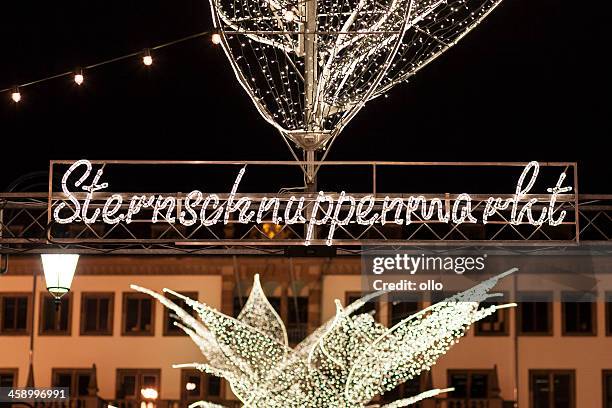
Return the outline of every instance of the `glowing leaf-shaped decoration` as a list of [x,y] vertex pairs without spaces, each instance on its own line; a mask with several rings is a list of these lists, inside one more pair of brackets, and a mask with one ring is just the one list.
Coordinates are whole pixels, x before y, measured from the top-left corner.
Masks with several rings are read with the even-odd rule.
[[[324,335],[326,335],[335,323],[338,317],[337,315],[330,319],[324,324],[318,328],[295,347],[294,351],[302,356],[306,356],[311,352],[312,348],[316,346]],[[369,294],[355,301],[346,307],[343,312],[346,316],[350,316],[364,306],[367,302],[371,301],[387,292],[382,291],[378,291]]]
[[392,389],[403,382],[419,375],[422,371],[427,370],[455,343],[458,338],[464,335],[472,323],[493,313],[498,307],[494,306],[482,311],[478,310],[479,303],[489,298],[488,291],[503,277],[515,271],[511,270],[503,274],[492,278],[466,291],[435,304],[404,320],[380,336],[355,363],[347,380],[345,391],[347,399],[353,403],[366,402],[375,396]]
[[[337,302],[337,315],[313,333],[295,350],[291,350],[278,340],[285,331],[281,321],[275,317],[256,277],[251,295],[239,319],[227,316],[206,305],[166,289],[164,291],[181,298],[198,313],[201,321],[195,319],[169,299],[145,288],[132,286],[137,290],[150,295],[175,312],[181,321],[178,325],[185,331],[204,354],[206,361],[175,365],[176,368],[193,368],[227,379],[235,395],[249,408],[325,408],[330,407],[363,408],[373,398],[428,369],[461,337],[472,323],[488,316],[507,305],[478,308],[480,302],[492,296],[488,293],[498,280],[515,270],[511,270],[486,281],[469,290],[438,303],[406,319],[389,329],[374,321],[370,314],[353,314],[368,301],[381,293],[372,294],[344,308]],[[451,390],[435,389],[383,406],[387,408],[404,407]],[[212,408],[203,401],[196,406]],[[261,310],[262,316],[255,316],[257,310]]]
[[254,276],[254,283],[249,298],[237,318],[237,319],[246,325],[250,326],[257,329],[271,338],[286,346],[289,344],[285,327],[280,317],[268,300],[263,291],[258,274]]
[[326,360],[326,364],[332,364],[344,369],[348,370],[353,363],[367,348],[372,343],[381,335],[385,332],[385,327],[374,321],[370,314],[361,314],[354,316],[349,315],[341,306],[338,300],[336,300],[337,310],[335,323],[325,335],[321,339],[318,346],[319,358]]
[[[223,353],[245,373],[251,383],[257,385],[284,360],[289,351],[287,347],[258,329],[245,324],[238,320],[223,314],[211,307],[202,303],[191,300],[187,298],[185,302],[197,312],[203,324],[210,330]],[[167,292],[179,297],[182,295],[167,289]]]
[[198,341],[198,345],[204,355],[208,360],[215,361],[219,364],[226,359],[220,351],[219,347],[216,343],[215,339],[211,332],[201,323],[189,313],[176,304],[171,300],[156,292],[136,285],[130,285],[131,289],[147,294],[153,297],[169,309],[173,311],[182,322],[184,326],[190,327],[189,333],[193,336],[197,336]]

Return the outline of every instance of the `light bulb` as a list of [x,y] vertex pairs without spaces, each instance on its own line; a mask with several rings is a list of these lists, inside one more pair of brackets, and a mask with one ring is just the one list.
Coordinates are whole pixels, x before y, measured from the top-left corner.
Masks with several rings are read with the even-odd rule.
[[149,50],[147,48],[144,52],[144,54],[142,60],[144,65],[147,66],[151,66],[153,62],[153,59]]
[[21,96],[20,92],[18,88],[14,88],[11,94],[11,98],[15,103],[19,103],[21,100]]
[[295,13],[291,10],[287,10],[284,15],[284,19],[288,22],[291,22],[295,20]]
[[82,85],[84,81],[84,77],[81,69],[75,70],[74,81],[78,86]]
[[213,33],[211,39],[213,43],[213,44],[217,45],[221,43],[221,35],[218,33]]

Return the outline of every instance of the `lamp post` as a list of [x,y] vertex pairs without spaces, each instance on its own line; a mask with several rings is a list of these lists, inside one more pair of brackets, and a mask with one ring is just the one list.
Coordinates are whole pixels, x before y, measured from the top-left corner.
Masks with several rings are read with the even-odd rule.
[[58,309],[62,297],[69,292],[79,258],[79,254],[45,254],[41,255],[46,285],[48,292],[54,297],[56,306]]

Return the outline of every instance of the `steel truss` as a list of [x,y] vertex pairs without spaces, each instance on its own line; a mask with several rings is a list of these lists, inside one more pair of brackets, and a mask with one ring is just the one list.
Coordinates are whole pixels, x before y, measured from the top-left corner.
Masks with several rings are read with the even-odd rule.
[[[189,227],[163,220],[151,224],[150,211],[144,210],[134,222],[109,225],[99,222],[88,224],[81,222],[58,224],[53,222],[52,211],[61,202],[71,204],[53,177],[74,162],[54,161],[50,165],[49,192],[27,193],[0,193],[0,253],[12,254],[50,252],[141,254],[280,254],[290,247],[304,247],[305,230],[303,225],[273,225],[267,217],[262,223],[241,224],[235,219],[213,226],[205,226],[199,223]],[[580,244],[612,244],[612,195],[579,195],[576,163],[545,163],[540,166],[551,174],[565,173],[573,194],[560,194],[557,200],[557,211],[565,210],[567,215],[563,223],[557,226],[533,226],[526,223],[516,225],[510,222],[510,210],[500,211],[486,224],[454,224],[424,219],[416,214],[409,226],[392,223],[367,225],[350,224],[338,226],[334,239],[334,247],[340,255],[360,253],[364,247],[434,246],[574,246]],[[517,179],[525,163],[407,163],[385,162],[219,162],[91,161],[96,167],[107,169],[112,165],[128,167],[128,174],[122,173],[122,179],[128,179],[130,169],[145,166],[189,166],[222,168],[233,173],[242,166],[257,167],[279,166],[283,171],[300,174],[304,167],[310,165],[318,169],[330,167],[358,169],[353,175],[365,189],[352,195],[357,198],[372,194],[376,200],[375,210],[380,209],[386,196],[403,197],[422,195],[428,199],[439,198],[449,209],[460,193],[416,194],[383,192],[381,182],[387,169],[412,174],[416,169],[435,168],[450,176],[462,168],[473,168],[486,174],[501,170],[514,172]],[[514,185],[509,184],[505,194],[471,194],[473,214],[482,213],[489,196],[512,198]],[[295,189],[282,191],[278,193],[237,193],[235,200],[247,196],[256,204],[264,197],[280,197],[282,211]],[[89,209],[102,208],[107,198],[114,194],[122,194],[126,208],[133,192],[114,193],[102,191],[95,194]],[[314,249],[325,245],[326,226],[319,226],[311,245]],[[298,195],[306,197],[305,211],[311,210],[317,195],[301,190]],[[178,204],[175,210],[177,218],[187,193],[172,193]],[[534,193],[525,196],[522,203],[532,199],[547,200],[551,195]],[[543,181],[547,187],[554,187],[556,180],[550,177]],[[218,193],[222,203],[228,198],[228,192]],[[474,179],[464,181],[468,187],[479,181]],[[81,191],[75,195],[83,199],[86,193]],[[337,199],[339,192],[328,192]],[[470,193],[468,188],[457,191]],[[534,211],[543,208],[536,204]],[[400,184],[411,185],[408,180]],[[137,193],[149,195],[162,193]]]

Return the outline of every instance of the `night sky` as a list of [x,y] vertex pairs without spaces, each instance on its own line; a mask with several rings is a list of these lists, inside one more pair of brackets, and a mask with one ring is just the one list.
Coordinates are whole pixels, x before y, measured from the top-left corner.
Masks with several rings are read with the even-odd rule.
[[[612,193],[610,161],[612,64],[607,54],[612,36],[609,29],[610,3],[585,4],[561,0],[506,0],[480,27],[407,83],[392,89],[388,98],[375,100],[360,112],[335,143],[328,159],[343,160],[459,161],[579,161],[581,192]],[[144,67],[138,57],[87,72],[84,86],[78,88],[69,77],[22,89],[23,101],[15,107],[7,93],[0,95],[1,190],[18,176],[34,171],[46,171],[49,159],[112,159],[287,160],[292,159],[279,134],[261,118],[234,77],[222,51],[207,39],[197,39],[159,51],[150,70]],[[171,1],[78,1],[45,2],[26,0],[0,3],[0,89],[142,49],[212,28],[208,2],[191,0]],[[413,191],[408,181],[405,191]]]

